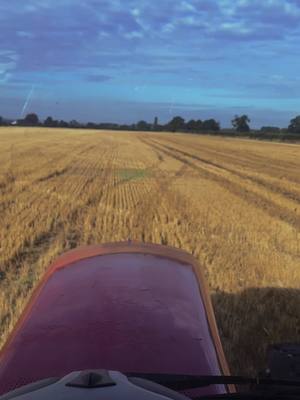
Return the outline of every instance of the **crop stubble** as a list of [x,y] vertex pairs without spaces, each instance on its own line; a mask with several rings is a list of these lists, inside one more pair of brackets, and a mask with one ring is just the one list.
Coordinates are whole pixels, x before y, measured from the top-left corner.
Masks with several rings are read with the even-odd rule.
[[280,341],[300,341],[300,146],[181,134],[172,134],[20,128],[1,128],[0,137],[0,346],[4,342],[25,304],[32,290],[51,261],[61,252],[79,245],[131,239],[166,244],[184,249],[193,254],[203,268],[209,284],[222,341],[232,371],[236,373],[252,373],[264,365],[264,352],[269,344]]

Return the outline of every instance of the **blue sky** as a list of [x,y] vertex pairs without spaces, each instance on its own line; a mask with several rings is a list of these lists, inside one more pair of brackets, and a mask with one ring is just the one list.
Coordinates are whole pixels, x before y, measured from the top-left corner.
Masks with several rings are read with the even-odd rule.
[[0,115],[17,119],[24,113],[36,111],[42,119],[50,115],[56,118],[101,122],[134,122],[141,119],[152,121],[156,115],[163,123],[178,114],[186,118],[216,118],[225,127],[230,125],[230,121],[234,114],[247,113],[252,121],[252,126],[271,125],[286,126],[291,118],[300,113],[300,0],[83,0],[0,0]]

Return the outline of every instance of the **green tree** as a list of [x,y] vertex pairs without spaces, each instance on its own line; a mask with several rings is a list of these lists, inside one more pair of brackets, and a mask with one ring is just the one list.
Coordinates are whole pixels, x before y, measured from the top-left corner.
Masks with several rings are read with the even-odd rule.
[[97,128],[97,124],[92,122],[88,122],[86,125],[86,128],[91,129],[96,129]]
[[250,123],[251,122],[248,116],[246,115],[238,116],[236,115],[232,121],[231,121],[233,126],[236,130],[238,132],[249,132],[250,130],[249,122]]
[[195,126],[195,130],[198,134],[199,133],[202,131],[203,125],[203,121],[199,119],[197,121],[196,119]]
[[185,129],[185,121],[182,117],[178,116],[176,116],[166,125],[167,129],[173,132],[182,131]]
[[280,128],[275,126],[262,126],[260,130],[261,130],[261,132],[267,133],[280,132]]
[[39,123],[39,119],[37,115],[38,114],[32,113],[28,113],[30,114],[27,114],[23,121],[24,125],[31,126],[37,126]]
[[212,119],[209,119],[202,122],[202,130],[207,131],[219,131],[220,129],[220,125],[216,120]]
[[150,130],[151,126],[146,121],[143,120],[139,121],[136,125],[136,129],[140,131],[145,131]]
[[193,119],[189,121],[186,124],[186,130],[189,132],[196,132],[197,130],[197,121]]
[[55,121],[50,115],[49,118],[48,116],[44,122],[44,125],[48,127],[57,127],[59,123],[56,119]]
[[292,119],[291,119],[290,123],[288,127],[288,131],[294,133],[300,133],[300,115],[299,115]]
[[80,128],[80,123],[76,120],[72,120],[69,122],[69,126],[72,128]]
[[61,120],[58,122],[58,126],[64,128],[68,127],[69,126],[68,122],[64,121],[65,120]]

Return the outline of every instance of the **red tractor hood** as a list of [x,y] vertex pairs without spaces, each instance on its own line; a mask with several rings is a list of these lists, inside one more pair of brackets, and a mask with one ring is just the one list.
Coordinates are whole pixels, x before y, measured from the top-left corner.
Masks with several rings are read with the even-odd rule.
[[[55,376],[60,377],[72,371],[90,369],[104,369],[125,372],[140,372],[209,375],[229,374],[218,333],[211,303],[201,270],[195,259],[186,253],[166,246],[142,244],[131,242],[84,247],[69,252],[61,256],[50,268],[34,293],[21,318],[0,354],[0,394],[37,380]],[[201,389],[202,394],[222,393],[227,389],[216,385]]]

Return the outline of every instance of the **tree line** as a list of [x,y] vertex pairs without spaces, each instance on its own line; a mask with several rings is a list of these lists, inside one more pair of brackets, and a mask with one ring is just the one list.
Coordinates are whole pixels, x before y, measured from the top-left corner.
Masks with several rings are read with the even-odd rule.
[[[81,123],[75,120],[67,122],[63,120],[57,120],[49,116],[42,122],[36,113],[28,113],[26,117],[15,121],[10,121],[0,117],[0,125],[37,126],[64,128],[98,129],[121,130],[152,131],[185,132],[190,133],[211,133],[228,134],[232,131],[243,134],[251,133],[250,123],[251,121],[248,115],[237,115],[231,120],[232,129],[221,129],[220,123],[214,119],[198,120],[192,119],[187,121],[179,115],[175,117],[165,124],[160,124],[156,116],[153,123],[151,123],[141,120],[133,124],[99,123],[90,122],[86,123]],[[264,126],[259,130],[262,134],[267,133],[285,133],[300,134],[300,114],[290,121],[289,127],[283,129],[275,126]]]

